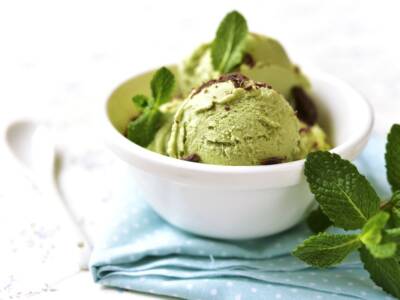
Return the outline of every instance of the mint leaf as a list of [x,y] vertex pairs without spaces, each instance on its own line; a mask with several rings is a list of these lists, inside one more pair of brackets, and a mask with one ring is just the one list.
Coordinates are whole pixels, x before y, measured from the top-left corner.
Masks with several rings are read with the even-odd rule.
[[384,290],[395,297],[400,298],[400,265],[395,258],[378,259],[374,258],[368,250],[363,246],[360,250],[360,256],[365,268],[370,274],[371,279],[379,286]]
[[308,154],[305,164],[305,174],[311,190],[315,196],[322,210],[336,226],[346,229],[357,229],[362,228],[369,218],[378,212],[380,200],[376,193],[365,177],[358,172],[357,168],[348,161],[341,158],[336,154],[318,151]]
[[368,221],[364,226],[360,235],[360,239],[363,243],[367,245],[370,244],[378,244],[381,242],[382,238],[382,231],[385,227],[388,221],[390,216],[388,213],[381,211],[371,218]]
[[394,124],[391,128],[387,138],[386,150],[385,159],[386,161],[387,177],[393,191],[400,189],[400,124]]
[[345,259],[347,255],[358,248],[362,245],[357,235],[341,235],[322,233],[311,237],[306,240],[293,251],[293,255],[313,266],[322,267],[328,267],[339,263]]
[[151,81],[151,86],[152,96],[154,100],[155,105],[159,106],[169,101],[171,97],[174,87],[175,83],[175,79],[173,73],[166,68],[162,67],[156,72]]
[[390,242],[388,243],[374,245],[376,244],[371,244],[365,245],[366,247],[375,258],[379,259],[390,258],[396,255],[397,246],[395,242]]
[[162,114],[158,107],[171,99],[175,83],[175,79],[173,73],[163,66],[154,74],[150,84],[152,93],[152,97],[148,97],[143,95],[135,95],[132,99],[133,103],[143,112],[139,116],[128,124],[127,133],[128,139],[143,147],[147,147],[152,141],[162,122]]
[[370,219],[364,226],[362,231],[360,235],[360,240],[364,243],[366,247],[371,253],[374,257],[379,258],[386,258],[391,257],[395,255],[397,246],[394,242],[381,243],[383,238],[383,231],[390,217],[389,213],[381,211]]
[[154,109],[146,108],[138,118],[128,124],[128,128],[127,135],[128,139],[139,145],[143,147],[147,147],[151,142],[153,140],[154,136],[159,128],[162,114],[158,109]]
[[238,11],[233,11],[226,15],[220,24],[217,31],[216,36],[211,46],[211,56],[214,69],[223,73],[231,72],[235,67],[241,63],[243,56],[244,43],[248,32],[247,22],[243,16]]
[[136,95],[133,97],[132,98],[133,103],[140,109],[143,109],[149,105],[149,98],[147,96],[138,94],[140,95]]
[[322,211],[320,207],[317,208],[317,209],[311,212],[307,218],[307,224],[311,230],[315,233],[323,232],[324,231],[329,227],[333,224],[332,223],[329,219]]

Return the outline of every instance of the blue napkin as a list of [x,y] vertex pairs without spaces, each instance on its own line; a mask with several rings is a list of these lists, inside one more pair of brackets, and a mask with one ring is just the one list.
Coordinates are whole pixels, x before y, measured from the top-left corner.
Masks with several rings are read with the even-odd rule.
[[[163,221],[146,203],[139,189],[128,184],[123,188],[124,192],[118,200],[120,206],[115,213],[115,217],[108,221],[110,228],[104,235],[104,239],[97,244],[91,258],[91,270],[95,281],[103,285],[123,289],[190,299],[369,299],[394,299],[384,292],[370,280],[367,272],[363,270],[357,254],[352,255],[339,267],[324,269],[313,269],[289,254],[294,247],[311,234],[304,223],[279,235],[255,240],[232,242],[204,238],[192,235],[175,228]],[[379,139],[372,139],[357,161],[358,169],[369,178],[382,197],[389,196],[389,189],[386,182],[383,157],[384,143]]]

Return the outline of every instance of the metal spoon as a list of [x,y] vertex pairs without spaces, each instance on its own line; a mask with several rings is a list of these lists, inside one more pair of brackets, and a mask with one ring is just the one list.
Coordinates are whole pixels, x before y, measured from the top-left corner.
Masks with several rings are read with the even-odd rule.
[[75,229],[78,237],[78,242],[77,244],[80,249],[80,258],[79,265],[82,270],[87,270],[90,253],[92,248],[92,244],[90,238],[78,218],[76,213],[60,192],[57,184],[56,167],[57,155],[53,139],[49,129],[45,126],[37,122],[30,120],[19,120],[8,125],[5,132],[5,141],[11,153],[20,164],[28,177],[32,180],[42,193],[48,196],[62,204],[64,209],[68,213],[68,218]]

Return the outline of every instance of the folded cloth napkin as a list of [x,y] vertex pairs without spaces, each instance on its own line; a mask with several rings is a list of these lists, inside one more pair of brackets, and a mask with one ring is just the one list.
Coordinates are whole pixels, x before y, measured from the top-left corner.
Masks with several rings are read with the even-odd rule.
[[[124,194],[117,200],[121,205],[110,222],[110,228],[102,240],[96,246],[91,259],[91,270],[95,281],[106,286],[189,299],[393,299],[370,280],[367,272],[363,270],[357,254],[352,255],[339,267],[324,269],[315,269],[308,266],[290,254],[296,245],[301,242],[311,234],[306,225],[302,224],[278,235],[260,239],[236,242],[210,239],[192,235],[175,228],[165,222],[146,204],[144,195],[130,184],[124,184]],[[389,189],[386,183],[383,156],[385,143],[380,139],[372,139],[357,161],[359,170],[369,178],[383,198],[389,195]]]

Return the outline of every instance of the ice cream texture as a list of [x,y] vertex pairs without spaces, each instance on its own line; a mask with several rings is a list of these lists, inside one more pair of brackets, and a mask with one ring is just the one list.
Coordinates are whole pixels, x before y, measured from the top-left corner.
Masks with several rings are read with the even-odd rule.
[[[237,68],[239,72],[253,80],[269,83],[276,91],[280,93],[290,101],[291,96],[290,91],[294,86],[300,86],[306,89],[310,89],[310,84],[308,80],[298,67],[291,62],[285,50],[277,40],[269,37],[253,33],[248,33],[244,47],[244,54],[242,62]],[[198,47],[189,58],[183,61],[179,68],[179,79],[181,88],[184,94],[188,95],[192,89],[211,79],[215,79],[222,74],[214,70],[211,59],[211,54],[210,43]]]
[[225,165],[255,165],[275,163],[293,160],[298,155],[300,140],[299,128],[300,124],[292,108],[283,96],[264,83],[253,81],[238,73],[223,75],[218,79],[207,82],[191,93],[189,97],[183,101],[175,114],[167,147],[167,154],[172,157],[183,159],[197,154],[201,163]]
[[310,153],[318,150],[323,151],[328,151],[331,147],[329,143],[328,138],[326,134],[322,128],[317,124],[310,126],[304,123],[305,122],[300,122],[300,130],[299,128],[300,138],[299,151],[297,154],[297,159],[302,159],[306,157]]

